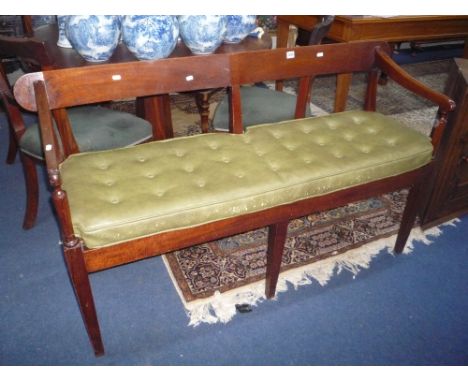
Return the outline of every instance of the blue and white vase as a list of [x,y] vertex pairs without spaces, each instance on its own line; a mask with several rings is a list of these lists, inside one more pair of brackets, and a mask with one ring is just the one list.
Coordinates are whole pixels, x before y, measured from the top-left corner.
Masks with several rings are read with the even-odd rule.
[[170,55],[176,46],[179,33],[179,26],[177,18],[174,16],[152,15],[154,16],[138,15],[128,15],[123,18],[122,25],[122,29],[123,41],[130,51],[140,60],[148,60],[164,58]]
[[70,16],[57,16],[58,32],[58,39],[57,44],[59,47],[66,48],[72,48],[72,46],[66,35],[66,25]]
[[72,46],[86,61],[95,62],[107,61],[112,55],[119,42],[120,30],[120,21],[119,16],[93,15],[74,15],[69,17],[66,27],[66,34]]
[[56,23],[56,17],[53,15],[32,15],[32,25],[34,29],[38,28],[45,25],[54,24]]
[[226,16],[218,15],[186,15],[178,17],[179,22],[180,34],[184,42],[193,54],[200,55],[213,53],[222,43],[224,39],[226,31]]
[[256,15],[227,15],[227,31],[224,40],[225,43],[235,44],[239,43],[250,33],[255,30],[256,26]]

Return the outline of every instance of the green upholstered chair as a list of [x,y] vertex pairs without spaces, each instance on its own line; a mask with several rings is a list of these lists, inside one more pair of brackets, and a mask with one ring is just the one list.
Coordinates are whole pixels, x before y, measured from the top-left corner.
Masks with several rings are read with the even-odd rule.
[[[43,163],[43,152],[36,114],[24,112],[17,104],[12,93],[12,87],[16,81],[25,71],[19,70],[7,74],[4,62],[13,57],[17,57],[29,68],[40,70],[47,68],[50,64],[47,60],[47,54],[44,44],[32,38],[15,38],[0,36],[0,83],[1,97],[10,128],[10,139],[7,163],[13,163],[17,152],[19,152],[25,175],[27,202],[23,224],[23,228],[28,229],[33,227],[36,221],[38,206],[38,185],[36,163]],[[71,108],[67,113],[75,141],[62,146],[65,155],[69,154],[68,150],[72,147],[74,152],[96,151],[135,145],[152,139],[152,127],[149,122],[131,114],[110,109],[105,107],[93,105]],[[60,134],[65,143],[67,138],[59,128]]]
[[[276,91],[263,86],[241,86],[242,112],[242,117],[244,129],[257,124],[270,123],[293,119],[295,114],[296,96],[280,91]],[[226,95],[219,103],[214,112],[212,124],[212,128],[217,131],[229,131],[229,103],[228,98]],[[319,45],[328,31],[334,19],[334,16],[324,16],[321,22],[314,26],[310,34],[308,45]],[[306,109],[306,117],[311,116],[310,109]]]
[[[242,111],[242,115],[244,130],[250,126],[267,123],[273,123],[287,120],[294,119],[296,102],[297,96],[280,91],[271,90],[267,88],[258,86],[241,86]],[[213,129],[219,131],[229,131],[229,101],[226,95],[215,108],[212,125]],[[306,116],[311,116],[309,108],[306,112]]]

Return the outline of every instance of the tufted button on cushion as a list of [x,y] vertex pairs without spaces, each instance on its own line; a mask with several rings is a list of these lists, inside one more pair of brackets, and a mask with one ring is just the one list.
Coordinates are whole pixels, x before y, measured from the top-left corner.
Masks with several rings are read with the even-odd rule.
[[[82,153],[70,156],[60,167],[64,190],[68,193],[74,229],[88,247],[101,247],[165,231],[191,227],[238,215],[261,210],[396,175],[421,167],[430,161],[433,148],[428,137],[401,125],[398,121],[378,113],[351,111],[322,117],[301,119],[268,125],[252,126],[244,135],[218,134],[206,134],[147,143],[143,145],[107,151]],[[174,161],[174,152],[183,151],[185,156]],[[379,134],[369,134],[368,127],[377,129]],[[103,179],[113,181],[112,186],[103,185]],[[279,140],[273,136],[275,132],[283,137]],[[217,148],[216,155],[212,155],[214,144]],[[136,158],[147,158],[142,163]],[[351,133],[354,140],[347,140]],[[193,172],[186,172],[189,165]],[[335,128],[330,130],[330,121]],[[396,147],[390,142],[399,142]],[[156,174],[151,179],[147,174]],[[369,153],[364,153],[363,148],[368,149]]]
[[[81,152],[89,151],[104,150],[134,145],[148,140],[152,135],[152,128],[150,123],[145,120],[128,113],[121,112],[97,106],[86,106],[72,108],[67,111],[73,131],[79,148]],[[39,159],[43,159],[43,155],[39,128],[36,122],[28,126],[19,143],[22,151]]]

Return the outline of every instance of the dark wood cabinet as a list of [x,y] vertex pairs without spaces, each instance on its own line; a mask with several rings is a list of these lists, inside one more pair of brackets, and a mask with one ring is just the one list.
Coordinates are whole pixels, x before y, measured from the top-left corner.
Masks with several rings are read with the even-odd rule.
[[455,112],[450,115],[437,157],[433,181],[433,185],[423,219],[423,227],[428,227],[468,212],[468,59],[454,59],[447,84],[446,94],[456,102],[457,106]]

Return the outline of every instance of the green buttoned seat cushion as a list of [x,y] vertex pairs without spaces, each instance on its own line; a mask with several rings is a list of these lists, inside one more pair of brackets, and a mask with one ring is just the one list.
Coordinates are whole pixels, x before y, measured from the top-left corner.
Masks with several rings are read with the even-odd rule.
[[[267,123],[271,123],[294,119],[297,96],[256,86],[241,86],[242,115],[242,121],[245,130],[249,126]],[[215,130],[222,131],[229,131],[229,105],[228,98],[226,95],[216,107],[213,117],[212,125]],[[306,117],[312,116],[308,107],[306,113]]]
[[197,226],[206,223],[286,204],[400,174],[420,167],[429,162],[432,156],[432,145],[428,137],[401,125],[398,121],[374,112],[351,111],[320,117],[303,119],[251,127],[245,134],[205,134],[148,143],[128,148],[72,155],[63,162],[60,168],[64,189],[68,194],[74,231],[89,248],[106,246],[161,232]]
[[[145,120],[128,113],[112,110],[98,106],[85,106],[72,108],[67,110],[74,135],[81,152],[111,149],[121,147],[131,146],[148,140],[152,135],[152,128],[150,123]],[[19,144],[22,151],[41,160],[43,156],[41,140],[38,124],[34,123],[27,127],[25,132],[21,138]]]

